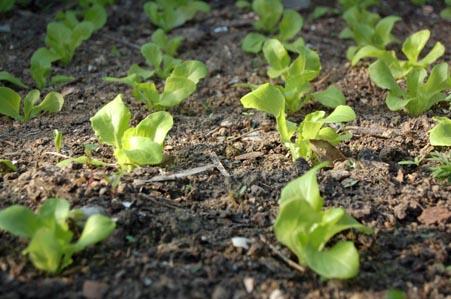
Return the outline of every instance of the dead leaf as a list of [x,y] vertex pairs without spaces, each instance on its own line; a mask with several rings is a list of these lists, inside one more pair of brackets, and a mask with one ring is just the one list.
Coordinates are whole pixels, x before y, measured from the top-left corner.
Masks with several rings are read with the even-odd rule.
[[83,295],[85,298],[92,299],[102,299],[105,294],[109,286],[105,283],[89,280],[88,280],[84,282],[83,287]]
[[324,140],[317,140],[314,139],[310,140],[310,144],[311,142],[313,152],[317,155],[320,161],[342,161],[346,160],[346,157],[334,146],[328,142]]
[[424,209],[422,213],[418,218],[419,221],[427,225],[433,224],[436,223],[446,223],[451,217],[451,212],[445,207],[430,207],[432,208],[428,208]]

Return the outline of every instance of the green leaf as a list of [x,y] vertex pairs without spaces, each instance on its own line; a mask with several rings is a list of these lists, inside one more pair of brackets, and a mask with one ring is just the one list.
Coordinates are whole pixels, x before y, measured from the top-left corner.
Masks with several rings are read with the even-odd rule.
[[61,132],[57,129],[56,128],[53,132],[54,138],[54,144],[56,152],[61,152],[61,150],[63,146],[63,136],[62,132]]
[[177,53],[178,48],[180,47],[183,40],[183,37],[177,36],[173,38],[170,38],[162,29],[158,29],[153,33],[151,37],[151,41],[160,47],[163,51],[165,53],[171,56],[175,56]]
[[31,117],[37,116],[36,115],[43,111],[45,112],[54,113],[61,111],[62,108],[64,103],[64,99],[62,95],[60,93],[54,92],[49,92],[39,105],[35,106],[32,110],[31,115]]
[[314,93],[313,96],[315,100],[319,102],[323,105],[327,107],[334,108],[340,105],[344,105],[346,104],[346,100],[343,94],[340,89],[339,89],[334,85],[330,85],[326,90]]
[[284,112],[285,108],[285,100],[283,95],[280,90],[276,87],[268,83],[261,85],[255,90],[242,97],[240,101],[245,108],[251,108],[259,110],[267,113],[272,115],[276,118]]
[[401,18],[396,16],[389,16],[380,20],[375,27],[375,33],[381,40],[384,47],[390,43],[396,39],[392,36],[391,32],[395,23],[401,20]]
[[131,128],[125,132],[123,139],[123,148],[115,151],[115,155],[117,159],[119,164],[124,167],[131,167],[134,165],[155,165],[161,163],[163,159],[163,149],[161,145],[151,140],[151,138],[139,136],[135,135],[137,129]]
[[439,123],[429,131],[429,140],[431,145],[436,146],[451,146],[451,119],[450,119],[446,117],[437,117],[433,119]]
[[16,1],[17,0],[2,0],[0,3],[0,12],[6,12],[12,9],[13,8]]
[[0,114],[2,114],[10,117],[15,119],[16,120],[20,120],[20,103],[21,99],[19,94],[18,94],[13,90],[9,88],[5,87],[0,87]]
[[171,76],[166,80],[164,90],[160,98],[158,105],[169,108],[179,105],[182,101],[189,97],[191,94],[195,92],[196,88],[196,84],[191,80],[186,78],[180,77],[173,77]]
[[115,227],[115,223],[111,218],[98,214],[89,217],[85,225],[81,235],[79,239],[72,247],[73,252],[77,252],[82,250],[89,246],[93,245],[107,238],[114,231]]
[[46,48],[40,48],[34,52],[31,58],[31,67],[30,69],[32,78],[35,82],[38,89],[42,89],[46,84],[48,76],[50,75],[52,63],[60,59],[60,55],[54,52],[53,52]]
[[40,91],[38,90],[31,90],[26,96],[23,101],[23,111],[24,115],[23,117],[24,121],[29,121],[32,117],[32,113],[33,109],[38,102],[40,98]]
[[288,183],[282,190],[279,202],[280,205],[283,205],[285,201],[292,199],[305,200],[314,210],[319,212],[323,206],[323,200],[320,195],[319,189],[316,177],[319,170],[327,166],[328,166],[328,161],[317,165],[308,171],[300,177]]
[[94,4],[84,12],[84,20],[92,23],[94,28],[94,32],[100,29],[106,24],[107,18],[107,13],[105,9],[102,5],[96,4]]
[[48,228],[40,228],[34,235],[31,241],[28,246],[24,251],[25,254],[28,254],[34,266],[38,269],[51,273],[55,273],[60,270],[61,260],[63,256],[63,249],[57,239],[56,239],[52,230]]
[[437,42],[429,53],[422,59],[417,63],[420,65],[426,67],[431,64],[433,63],[439,58],[444,55],[445,51],[445,48],[443,44],[439,42]]
[[283,12],[283,16],[281,21],[279,25],[279,33],[276,37],[281,41],[286,41],[292,39],[301,29],[303,25],[303,19],[298,12],[294,10],[288,9]]
[[63,160],[56,164],[57,167],[64,168],[71,166],[73,164],[82,164],[97,167],[104,167],[108,166],[108,164],[102,161],[85,156],[81,156],[76,158],[71,158]]
[[146,104],[146,106],[150,109],[152,109],[160,104],[160,95],[154,83],[152,82],[147,82],[145,83],[139,83],[134,85],[133,88],[132,94],[135,98],[137,100]]
[[409,61],[416,62],[418,59],[418,57],[421,52],[425,46],[430,37],[430,31],[426,29],[417,32],[408,37],[404,43],[403,42],[402,51],[405,54]]
[[145,59],[147,64],[154,67],[155,68],[159,68],[159,67],[162,62],[163,58],[163,54],[159,47],[156,44],[152,43],[145,43],[141,48],[141,53]]
[[122,96],[118,95],[114,100],[107,104],[102,108],[90,119],[92,127],[100,141],[101,142],[118,148],[122,148],[121,140],[125,131],[129,126],[129,122],[131,117],[131,113],[122,101]]
[[19,87],[24,88],[28,88],[28,86],[24,84],[22,80],[16,77],[12,74],[6,71],[0,71],[0,81],[6,81]]
[[344,105],[340,105],[335,108],[335,109],[329,116],[324,119],[325,124],[326,123],[339,123],[352,121],[356,119],[356,115],[354,111],[350,106]]
[[167,134],[173,125],[173,119],[171,115],[167,112],[163,111],[159,111],[151,114],[141,121],[136,127],[136,132],[137,136],[141,136],[150,138],[153,141],[161,145],[162,146]]
[[16,236],[24,238],[31,238],[39,228],[41,223],[38,217],[36,217],[30,209],[21,206],[15,205],[8,208],[4,209],[0,211],[0,229],[4,230]]
[[54,77],[53,75],[50,81],[50,84],[56,86],[62,86],[67,84],[76,80],[76,78],[72,76],[62,75],[55,75]]
[[255,53],[253,54],[259,53],[262,49],[265,42],[267,38],[263,35],[258,33],[252,32],[248,34],[247,34],[243,40],[241,46],[243,50],[244,51],[250,53]]
[[269,32],[273,32],[282,15],[283,11],[283,6],[280,0],[254,0],[252,4],[252,8],[254,12],[258,15],[259,19],[254,25],[257,30],[261,30]]
[[390,93],[387,97],[385,101],[386,104],[390,111],[398,111],[403,109],[412,99],[405,99],[395,96]]
[[359,254],[353,243],[349,241],[340,241],[330,249],[319,251],[314,249],[309,246],[305,247],[305,259],[308,266],[323,277],[329,279],[347,279],[355,277],[358,273],[359,269]]
[[169,78],[176,77],[186,78],[190,80],[195,84],[196,84],[202,79],[206,77],[208,73],[208,70],[205,64],[199,61],[193,60],[187,60],[189,61],[184,61],[183,63],[176,66],[172,72]]
[[283,45],[279,40],[275,39],[270,39],[265,42],[263,48],[263,52],[266,60],[270,66],[268,69],[268,77],[273,78],[279,77],[282,73],[286,72],[289,65],[291,61],[290,57],[287,52]]
[[403,94],[399,86],[396,82],[392,75],[390,70],[385,63],[379,60],[374,63],[370,65],[369,70],[370,77],[373,82],[380,88],[389,89],[393,94],[398,95]]

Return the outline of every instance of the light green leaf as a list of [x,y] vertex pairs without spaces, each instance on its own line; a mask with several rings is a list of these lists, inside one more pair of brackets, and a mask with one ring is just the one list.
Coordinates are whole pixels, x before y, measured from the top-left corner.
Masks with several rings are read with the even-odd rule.
[[96,4],[94,4],[84,12],[84,20],[92,23],[94,27],[94,31],[96,31],[100,29],[106,24],[107,18],[107,13],[105,9],[102,5]]
[[334,85],[330,85],[326,90],[314,93],[313,96],[315,100],[319,102],[325,106],[332,108],[334,108],[340,105],[345,105],[346,103],[346,99],[340,89],[339,89]]
[[421,52],[425,46],[430,37],[430,31],[426,29],[417,32],[408,37],[403,44],[402,48],[402,52],[405,54],[409,61],[416,62],[418,59],[418,57]]
[[163,54],[160,49],[156,44],[152,43],[145,43],[141,48],[141,52],[147,63],[155,68],[159,68],[159,67],[163,60]]
[[33,117],[39,113],[43,111],[51,113],[59,112],[62,108],[64,103],[64,99],[62,95],[60,93],[54,92],[49,92],[39,105],[33,108],[31,115],[31,117]]
[[331,248],[322,251],[318,251],[308,246],[305,247],[305,259],[308,266],[323,277],[330,279],[334,278],[337,279],[347,279],[357,276],[359,269],[359,254],[353,243],[349,241],[340,241]]
[[190,80],[196,84],[202,79],[206,77],[208,73],[208,70],[205,64],[199,61],[193,60],[187,60],[189,61],[184,61],[183,63],[176,66],[169,77],[179,77],[186,78]]
[[391,92],[387,97],[385,101],[386,104],[390,111],[398,111],[403,109],[412,99],[411,97],[410,99],[408,98],[404,99],[391,94]]
[[15,119],[16,120],[20,120],[20,105],[21,99],[19,94],[18,94],[13,90],[9,88],[5,87],[0,87],[0,114],[2,114],[10,117]]
[[63,249],[54,235],[53,231],[48,228],[40,228],[34,235],[31,241],[28,246],[24,251],[25,254],[28,254],[34,266],[38,269],[51,273],[55,273],[60,270],[61,260],[63,256]]
[[62,75],[56,75],[51,77],[50,83],[51,85],[60,86],[65,85],[76,80],[76,78],[72,76]]
[[4,230],[16,236],[24,238],[32,238],[32,237],[40,226],[40,220],[30,209],[17,205],[7,208],[0,211],[0,229]]
[[275,78],[279,76],[287,70],[291,61],[290,57],[287,52],[283,45],[279,40],[275,39],[270,39],[265,42],[263,48],[263,52],[266,60],[270,66],[268,69],[268,76],[271,78]]
[[450,119],[446,117],[437,117],[433,119],[439,123],[429,131],[429,140],[431,145],[436,146],[451,146],[451,119]]
[[354,111],[350,106],[344,105],[340,105],[335,108],[335,109],[329,116],[325,118],[324,122],[327,123],[339,123],[352,121],[356,119],[356,115]]
[[163,159],[163,149],[161,145],[151,140],[151,138],[138,136],[135,135],[137,129],[131,128],[125,132],[123,140],[123,148],[115,151],[115,155],[118,161],[118,163],[124,166],[141,165],[139,166],[148,165],[155,165],[161,163]]
[[282,15],[283,11],[283,6],[280,0],[254,0],[252,4],[252,8],[254,12],[258,15],[259,19],[254,25],[257,30],[261,30],[269,32],[273,32]]
[[401,18],[396,16],[387,16],[379,21],[375,27],[375,33],[381,40],[384,47],[390,43],[394,40],[394,38],[391,33],[393,27],[396,22],[401,20]]
[[141,121],[136,127],[136,135],[150,138],[153,141],[161,145],[162,146],[167,134],[173,125],[173,119],[170,113],[164,111],[160,111],[151,114]]
[[319,212],[323,206],[323,200],[320,195],[319,189],[316,177],[319,170],[327,166],[328,166],[328,161],[317,165],[308,171],[300,177],[288,183],[282,190],[279,202],[280,205],[283,205],[285,201],[292,199],[305,200],[314,210]]
[[262,50],[264,42],[265,42],[267,38],[263,35],[258,33],[252,32],[248,34],[247,34],[243,40],[241,46],[244,51],[250,53],[258,53]]
[[72,247],[73,252],[77,252],[82,250],[89,246],[93,245],[107,238],[114,230],[116,225],[114,221],[111,218],[98,214],[89,217],[85,225],[81,235],[79,239]]
[[14,165],[12,161],[4,159],[0,159],[0,174],[6,173],[9,172],[13,172],[17,171],[17,169],[16,165]]
[[125,131],[129,126],[129,122],[131,117],[131,113],[122,101],[122,96],[118,95],[114,100],[107,104],[102,108],[90,119],[92,127],[100,141],[101,142],[118,148],[122,148],[121,140]]
[[19,87],[24,88],[28,88],[28,86],[24,84],[22,80],[21,79],[6,71],[0,71],[0,81],[6,81]]
[[23,101],[23,105],[24,121],[29,121],[32,117],[32,113],[33,109],[38,102],[40,98],[40,91],[38,90],[31,90],[26,96]]
[[289,9],[285,9],[287,10],[284,10],[281,22],[279,24],[279,33],[276,37],[281,41],[285,41],[289,40],[295,36],[301,29],[303,25],[303,19],[300,15],[299,13],[294,10]]
[[285,107],[285,100],[283,95],[280,90],[276,87],[268,83],[261,85],[255,90],[242,97],[240,101],[245,108],[251,108],[259,110],[270,114],[277,118],[280,114],[284,113]]
[[178,105],[184,100],[190,96],[191,94],[195,92],[196,88],[196,84],[192,81],[186,78],[180,77],[174,77],[170,76],[166,81],[163,93],[161,95],[158,105],[164,107],[170,108]]
[[390,70],[385,63],[379,60],[374,63],[370,65],[369,70],[370,78],[375,84],[381,88],[388,89],[396,95],[403,94],[399,86],[394,79],[393,75],[392,75]]
[[429,53],[422,59],[417,63],[420,65],[426,67],[431,64],[433,63],[439,58],[444,55],[445,51],[445,48],[443,44],[439,42],[437,42]]

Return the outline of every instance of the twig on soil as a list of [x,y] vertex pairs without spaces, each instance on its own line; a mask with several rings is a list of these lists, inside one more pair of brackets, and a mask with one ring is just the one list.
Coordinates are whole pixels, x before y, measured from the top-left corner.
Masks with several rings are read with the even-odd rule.
[[104,34],[105,37],[111,40],[116,42],[121,43],[131,48],[140,50],[140,48],[139,46],[128,41],[123,39],[119,39],[115,37],[108,34]]
[[373,128],[369,128],[353,126],[347,126],[346,125],[345,130],[350,130],[355,132],[356,134],[361,135],[367,135],[375,137],[387,139],[393,137],[393,135],[399,135],[398,133],[392,130],[387,129],[385,130]]
[[215,152],[210,152],[210,156],[211,160],[216,167],[225,178],[228,179],[230,178],[230,175],[223,165],[220,161],[219,158]]
[[139,180],[140,183],[147,183],[154,182],[169,181],[187,177],[193,175],[204,172],[217,167],[216,165],[211,163],[203,166],[197,167],[179,172],[177,173],[166,175],[162,175],[156,176],[148,180]]
[[45,152],[42,154],[47,155],[51,155],[59,157],[66,159],[70,159],[72,157],[56,152]]
[[317,81],[312,84],[316,87],[322,84],[323,83],[331,76],[332,72],[328,72],[327,74]]
[[164,206],[168,208],[176,209],[180,208],[180,206],[170,203],[165,200],[158,200],[152,197],[142,193],[140,193],[137,195],[141,197],[145,200],[148,200],[156,204]]
[[228,142],[237,140],[245,136],[258,131],[263,130],[260,128],[256,128],[258,129],[254,129],[243,134],[236,137],[230,138],[231,139],[226,139],[227,142],[228,140]]
[[273,253],[280,258],[291,267],[296,270],[300,272],[300,273],[304,273],[305,272],[305,268],[294,262],[281,253],[281,251],[279,250],[274,246],[262,235],[259,236],[261,241],[270,248]]

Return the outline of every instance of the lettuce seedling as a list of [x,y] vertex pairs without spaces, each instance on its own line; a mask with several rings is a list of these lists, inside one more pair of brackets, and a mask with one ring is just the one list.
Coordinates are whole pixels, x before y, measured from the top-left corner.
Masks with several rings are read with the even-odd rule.
[[394,51],[388,51],[379,49],[373,46],[364,46],[358,51],[352,59],[352,64],[354,65],[358,63],[361,59],[369,57],[376,58],[384,62],[390,69],[393,76],[397,79],[405,77],[409,72],[416,68],[422,68],[426,69],[445,53],[445,48],[442,43],[436,42],[432,49],[420,60],[420,55],[428,41],[431,34],[429,30],[421,30],[409,36],[404,42],[402,46],[402,52],[407,59],[408,60],[399,60]]
[[330,248],[326,247],[329,241],[340,232],[350,229],[354,229],[366,234],[372,234],[371,230],[346,213],[344,208],[332,208],[324,209],[324,201],[320,194],[316,175],[319,170],[328,164],[322,163],[313,168],[300,177],[288,183],[282,190],[279,201],[280,209],[274,225],[274,230],[277,240],[289,248],[297,257],[300,264],[308,267],[326,279],[348,279],[356,276],[359,271],[359,254],[352,241],[339,241]]
[[437,123],[437,125],[432,128],[429,132],[429,136],[430,144],[434,146],[451,146],[451,119],[447,117],[435,117],[434,119]]
[[185,61],[175,67],[170,76],[166,79],[163,92],[159,93],[154,83],[152,82],[141,83],[134,85],[132,95],[139,101],[143,102],[149,110],[165,110],[178,105],[181,103],[196,91],[198,82],[207,76],[208,70],[204,63],[193,60],[191,61]]
[[430,169],[432,172],[432,176],[437,179],[441,180],[445,180],[449,183],[451,183],[451,151],[447,151],[449,152],[435,152],[431,153],[431,156],[427,160],[436,164],[432,166],[431,165]]
[[151,39],[152,43],[156,44],[161,50],[164,53],[170,56],[175,57],[179,48],[181,45],[183,41],[183,37],[179,36],[174,36],[176,37],[170,38],[162,29],[158,29],[152,34]]
[[402,18],[395,16],[390,16],[380,19],[379,15],[360,8],[356,6],[354,6],[344,12],[343,17],[346,22],[347,26],[340,34],[340,38],[347,39],[353,39],[357,45],[349,47],[346,54],[348,60],[352,60],[355,54],[364,46],[371,46],[380,50],[385,50],[386,46],[398,40],[391,34],[394,24]]
[[129,170],[136,166],[147,165],[153,165],[161,163],[163,159],[163,143],[168,132],[172,128],[173,122],[172,116],[168,113],[163,111],[156,112],[151,114],[144,119],[135,127],[130,127],[129,123],[131,118],[131,114],[129,110],[122,101],[122,96],[118,95],[114,100],[107,104],[102,108],[90,119],[92,128],[101,143],[109,145],[114,148],[114,155],[120,167]]
[[57,273],[68,266],[73,263],[72,256],[88,247],[97,243],[105,239],[112,233],[115,228],[115,222],[109,217],[98,214],[89,216],[84,226],[82,233],[77,241],[73,243],[74,233],[70,228],[69,220],[78,220],[84,213],[80,210],[70,210],[70,205],[65,199],[57,198],[48,198],[36,213],[25,207],[19,205],[15,205],[0,211],[0,229],[4,230],[16,236],[26,239],[30,241],[23,253],[29,256],[30,260],[37,269],[51,273]]
[[63,133],[56,129],[53,131],[54,139],[54,144],[56,152],[61,152],[61,150],[63,147]]
[[31,70],[31,75],[38,89],[43,89],[46,85],[51,72],[52,63],[60,59],[59,55],[44,47],[41,47],[32,54],[31,61],[31,65],[30,72]]
[[445,5],[446,3],[447,7],[443,9],[440,13],[440,16],[444,19],[448,21],[451,21],[451,0],[445,0]]
[[[315,144],[321,143],[325,143],[332,147],[336,146],[342,141],[349,140],[351,135],[347,133],[338,133],[336,129],[326,126],[328,124],[338,124],[354,120],[357,117],[351,107],[344,105],[338,105],[332,113],[328,116],[322,111],[317,111],[306,115],[303,121],[298,125],[286,119],[286,114],[285,110],[286,102],[284,95],[279,88],[268,83],[266,83],[241,98],[242,105],[246,108],[252,108],[269,114],[275,117],[278,131],[280,135],[281,141],[290,151],[294,161],[300,157],[311,160],[318,158],[315,153]],[[291,140],[295,137],[295,141]]]
[[46,37],[45,42],[50,51],[56,54],[64,65],[67,65],[72,59],[74,55],[75,51],[82,43],[84,41],[90,38],[95,29],[94,23],[88,21],[84,21],[77,24],[72,28],[68,26],[62,22],[52,22],[48,24],[47,29],[47,33]]
[[182,25],[193,18],[199,12],[204,12],[206,13],[210,11],[210,7],[206,2],[202,1],[178,0],[155,0],[144,3],[144,10],[152,23],[167,32],[174,28]]
[[0,81],[5,81],[17,86],[21,88],[27,88],[29,87],[25,84],[23,82],[21,79],[6,71],[0,71]]
[[[304,41],[301,37],[293,41],[292,40],[302,28],[303,24],[303,18],[294,10],[288,9],[284,10],[280,0],[253,0],[252,7],[258,18],[254,25],[255,29],[261,32],[274,35],[272,37],[281,41],[290,52],[298,52],[304,45]],[[259,53],[262,49],[264,44],[268,37],[263,34],[256,32],[251,32],[242,40],[242,48],[245,52],[252,53]]]
[[344,97],[340,90],[333,86],[329,87],[326,91],[318,92],[312,94],[312,87],[310,82],[314,80],[320,73],[321,67],[319,55],[314,51],[306,47],[299,48],[299,54],[297,58],[292,61],[287,51],[281,42],[276,39],[270,39],[265,42],[263,49],[264,57],[269,65],[267,74],[271,78],[276,78],[281,77],[284,82],[284,86],[278,86],[285,97],[285,107],[288,112],[296,112],[306,103],[313,98],[324,105],[332,108],[345,103]]
[[64,103],[64,99],[62,95],[56,92],[49,92],[44,99],[39,103],[40,95],[40,90],[33,90],[28,93],[23,101],[22,115],[21,112],[21,96],[11,89],[6,87],[0,87],[0,114],[8,116],[18,121],[26,122],[44,112],[55,113],[60,111]]
[[421,68],[414,69],[407,74],[405,82],[406,88],[401,87],[395,80],[388,66],[383,61],[378,60],[369,67],[369,72],[371,80],[378,86],[389,91],[385,101],[388,107],[392,111],[404,110],[410,115],[417,116],[429,110],[434,105],[443,101],[451,101],[451,95],[446,96],[444,92],[451,87],[451,80],[449,74],[447,63],[442,63],[434,66],[428,78],[427,71]]

